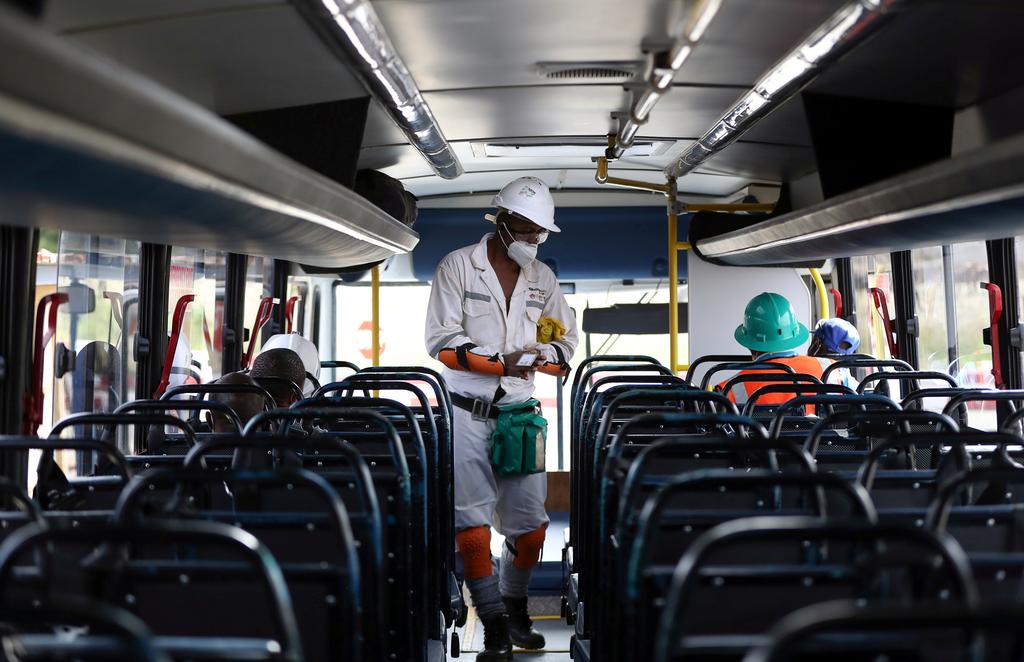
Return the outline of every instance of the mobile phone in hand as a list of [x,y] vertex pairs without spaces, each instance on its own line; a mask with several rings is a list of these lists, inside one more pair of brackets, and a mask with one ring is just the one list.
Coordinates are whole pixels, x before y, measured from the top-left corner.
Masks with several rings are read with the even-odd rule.
[[525,368],[532,367],[536,361],[538,357],[538,353],[531,353],[527,352],[522,354],[516,363],[516,367]]

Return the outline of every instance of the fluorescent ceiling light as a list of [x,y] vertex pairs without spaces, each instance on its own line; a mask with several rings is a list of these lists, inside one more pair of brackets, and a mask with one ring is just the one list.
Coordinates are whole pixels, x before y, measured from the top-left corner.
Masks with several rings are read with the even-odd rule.
[[712,151],[720,142],[732,136],[733,130],[724,120],[718,124],[706,133],[704,137],[699,141],[702,145]]
[[[491,158],[591,158],[604,156],[606,143],[593,142],[593,143],[528,144],[516,143],[484,143],[482,151],[478,149],[478,144],[474,144],[474,154]],[[655,156],[662,153],[675,143],[672,141],[643,141],[635,143],[625,150],[623,157],[636,157]]]
[[863,14],[867,11],[862,5],[855,3],[842,9],[831,18],[828,23],[809,37],[799,51],[801,57],[809,63],[814,64],[827,55],[840,43],[845,39],[858,24]]
[[754,89],[765,98],[770,100],[776,94],[798,79],[811,69],[811,65],[798,56],[791,56],[781,62],[768,74],[757,83]]
[[692,52],[692,47],[687,44],[683,44],[677,46],[671,56],[670,66],[672,70],[677,71],[681,68]]
[[697,0],[698,5],[695,9],[688,26],[687,37],[691,42],[699,41],[721,7],[722,0]]
[[745,95],[724,117],[724,121],[734,129],[740,127],[768,103],[766,99],[756,92],[752,90]]
[[647,88],[636,101],[633,108],[633,117],[635,121],[641,123],[645,122],[649,114],[661,96],[659,92]]

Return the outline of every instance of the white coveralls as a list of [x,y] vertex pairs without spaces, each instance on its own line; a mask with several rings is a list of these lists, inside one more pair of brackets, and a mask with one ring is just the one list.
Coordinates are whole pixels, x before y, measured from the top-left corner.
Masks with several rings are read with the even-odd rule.
[[[487,256],[488,234],[477,244],[452,252],[441,261],[435,274],[426,319],[425,340],[428,353],[435,359],[441,350],[471,343],[478,346],[472,352],[482,355],[507,354],[536,344],[537,322],[543,317],[552,317],[567,327],[561,339],[539,347],[549,360],[569,360],[579,342],[575,319],[550,268],[536,260],[520,272],[507,314],[503,290]],[[512,540],[549,522],[544,507],[547,483],[544,473],[519,476],[494,476],[489,459],[489,439],[495,427],[495,420],[475,420],[469,411],[455,407],[454,420],[455,530],[492,525],[503,535]],[[531,398],[534,391],[533,379],[494,376],[445,368],[443,374],[451,392],[491,403],[500,384],[505,394],[496,404],[505,405],[522,403]]]

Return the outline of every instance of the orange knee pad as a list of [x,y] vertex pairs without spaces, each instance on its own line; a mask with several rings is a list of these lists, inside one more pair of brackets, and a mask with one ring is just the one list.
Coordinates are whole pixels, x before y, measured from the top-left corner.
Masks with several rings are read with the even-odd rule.
[[514,563],[517,568],[521,570],[526,570],[531,568],[538,563],[544,543],[547,525],[547,523],[534,530],[517,537],[515,544],[516,553]]
[[490,527],[482,526],[461,530],[456,535],[456,540],[463,559],[465,579],[478,579],[490,576],[492,572],[492,566],[490,544]]

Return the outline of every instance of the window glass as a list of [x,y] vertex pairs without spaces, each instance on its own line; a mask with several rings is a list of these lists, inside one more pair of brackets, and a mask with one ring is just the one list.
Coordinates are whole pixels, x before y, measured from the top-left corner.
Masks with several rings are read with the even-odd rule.
[[286,324],[285,328],[286,332],[294,332],[310,339],[309,325],[307,317],[312,311],[308,304],[310,289],[310,279],[306,277],[289,275],[288,280],[288,297],[285,302]]
[[[844,301],[844,312],[847,319],[854,322],[861,338],[860,352],[874,355],[875,351],[872,336],[872,305],[868,289],[869,271],[873,271],[873,257],[867,256],[850,257],[851,283],[854,302]],[[849,319],[852,312],[854,319]]]
[[871,288],[879,288],[884,294],[890,318],[895,317],[891,267],[891,260],[889,254],[861,256],[851,258],[851,266],[856,312],[856,325],[861,337],[861,353],[869,353],[878,358],[892,358],[887,339],[883,320],[876,308],[871,293]]
[[[917,339],[919,354],[919,366],[921,370],[949,372],[956,359],[956,328],[952,292],[947,299],[945,269],[953,269],[949,253],[944,259],[944,248],[939,246],[912,250],[913,278],[915,302],[915,313],[918,319],[919,335]],[[923,401],[923,408],[940,413],[948,402],[948,398],[928,398]],[[921,388],[941,388],[950,386],[946,382],[939,380],[923,380],[917,385]],[[947,319],[954,319],[951,326],[947,324]],[[950,287],[952,275],[950,270]]]
[[[271,287],[268,269],[272,269],[273,260],[260,257],[249,256],[247,262],[244,301],[244,342],[242,347],[243,357],[249,346],[261,300],[265,294],[265,288]],[[257,338],[257,348],[259,343]]]
[[[982,331],[989,326],[988,294],[979,284],[989,279],[986,247],[983,241],[952,245],[952,254],[955,308],[957,320],[957,359],[952,370],[960,386],[992,388],[994,384],[991,348],[982,342]],[[994,403],[974,403],[969,410],[969,422],[972,427],[989,430],[997,429]]]
[[204,383],[215,380],[222,374],[223,305],[226,268],[226,254],[217,251],[180,247],[172,249],[169,295],[168,332],[173,334],[175,309],[182,297],[192,294],[196,297],[185,310],[177,345],[175,350],[169,382],[170,386],[186,383]]
[[1018,281],[1018,310],[1024,320],[1024,236],[1020,236],[1015,239],[1015,259],[1016,273]]
[[[69,232],[60,234],[56,274],[56,292],[58,296],[57,324],[47,373],[53,380],[52,420],[57,421],[73,413],[111,411],[124,402],[135,398],[136,367],[132,349],[137,330],[138,310],[139,242]],[[74,454],[66,453],[57,459],[66,472],[74,474],[77,468]],[[79,431],[88,434],[95,431]]]
[[[612,283],[577,281],[574,293],[565,295],[569,306],[574,310],[580,335],[579,346],[570,364],[574,370],[588,354],[642,354],[655,357],[665,365],[669,362],[668,334],[646,335],[614,335],[592,334],[588,340],[581,327],[586,308],[608,307],[617,304],[656,303],[667,304],[669,294],[664,281],[640,281],[628,286],[616,281]],[[380,318],[380,339],[381,363],[387,365],[422,365],[441,371],[444,365],[427,357],[423,342],[423,331],[430,291],[428,283],[390,284],[381,289]],[[368,281],[352,284],[337,283],[334,288],[336,319],[336,357],[321,355],[323,359],[333,358],[351,361],[362,367],[370,365],[372,357],[371,288]],[[552,472],[558,468],[557,414],[558,410],[558,379],[540,373],[536,378],[536,397],[541,403],[548,421],[547,466]],[[563,468],[568,470],[569,444],[568,432],[569,410],[569,395],[566,387],[562,400],[563,424]],[[688,338],[686,333],[679,333],[679,361],[687,363]],[[321,376],[322,383],[344,378],[348,371],[323,370]],[[687,288],[684,284],[679,290],[680,301],[687,301]],[[406,395],[388,394],[405,402]]]
[[[934,370],[946,372],[955,358],[956,347],[954,335],[952,346],[947,331],[947,303],[943,265],[943,251],[942,246],[912,250],[915,309],[919,327],[918,347],[919,351],[919,367],[923,370]],[[951,306],[953,302],[951,297],[948,302]]]

